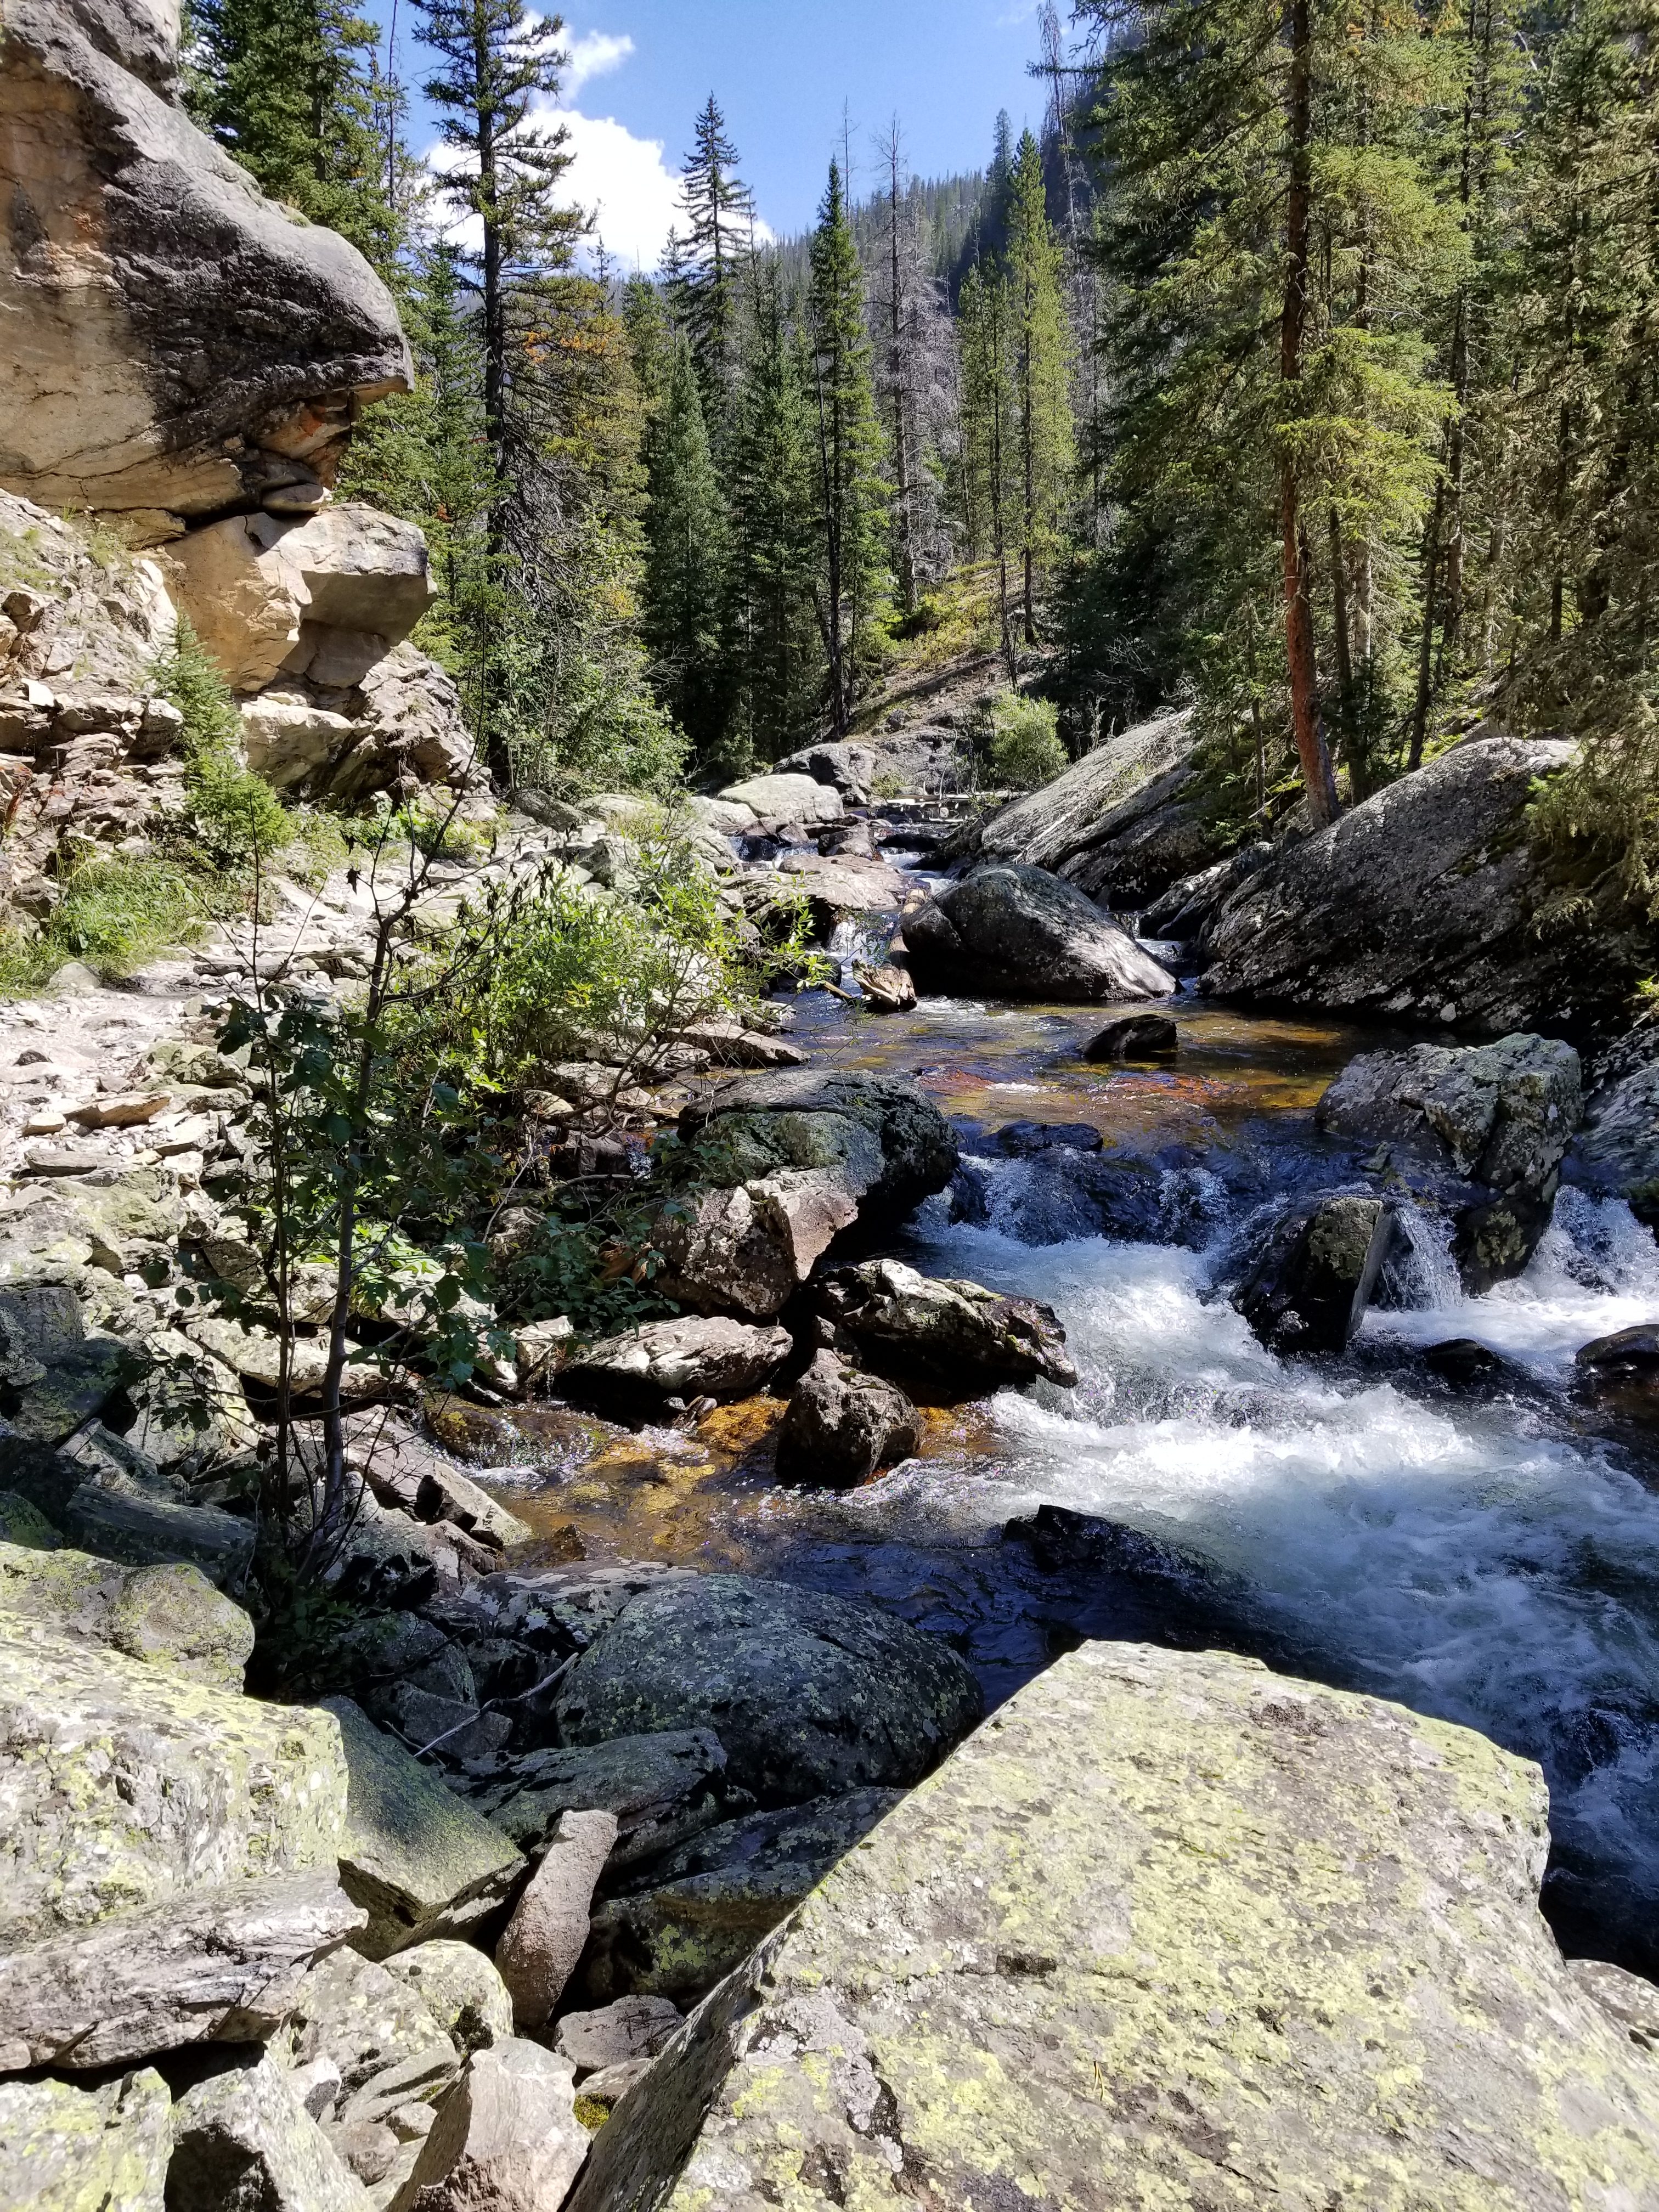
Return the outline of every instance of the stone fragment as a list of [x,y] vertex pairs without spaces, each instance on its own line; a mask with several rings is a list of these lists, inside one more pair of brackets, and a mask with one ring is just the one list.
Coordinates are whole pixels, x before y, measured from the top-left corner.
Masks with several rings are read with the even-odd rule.
[[559,2021],[555,2049],[573,2062],[579,2076],[638,2060],[655,2058],[683,2023],[683,2014],[671,2001],[659,1996],[629,1995],[594,2011],[568,2013]]
[[916,1407],[893,1385],[849,1369],[830,1351],[820,1351],[797,1384],[776,1440],[777,1479],[787,1483],[846,1486],[861,1482],[880,1468],[908,1456],[917,1449],[921,1431]]
[[91,1129],[131,1127],[152,1121],[168,1110],[173,1102],[167,1093],[131,1093],[100,1096],[83,1105],[70,1109],[67,1118]]
[[971,1282],[931,1279],[896,1261],[878,1261],[835,1270],[814,1285],[813,1304],[830,1347],[884,1374],[915,1381],[954,1396],[981,1396],[995,1389],[1042,1379],[1066,1387],[1075,1386],[1079,1375],[1065,1349],[1065,1332],[1053,1310],[1036,1301],[1002,1296]]
[[601,2132],[566,2212],[644,2204],[753,2212],[786,2202],[797,2212],[895,2201],[895,2175],[919,2176],[939,2206],[1387,2203],[1539,2211],[1601,2199],[1638,2205],[1659,2192],[1659,2070],[1580,1990],[1535,1903],[1550,1840],[1539,1771],[1473,1734],[1374,1698],[1291,1680],[1233,1656],[1098,1643],[1070,1653],[1027,1686],[839,1865],[685,2028]]
[[617,1815],[619,1833],[609,1862],[613,1869],[665,1851],[725,1816],[726,1755],[716,1735],[706,1729],[621,1736],[588,1746],[568,1746],[533,1753],[514,1762],[489,1813],[493,1822],[532,1859],[544,1853],[561,1814],[595,1808]]
[[179,2099],[173,2112],[174,2148],[167,2175],[167,2212],[371,2212],[371,2202],[362,2185],[343,2163],[323,2131],[296,2099],[283,2073],[269,2055],[262,2052],[199,2081]]
[[164,2212],[166,2180],[172,2145],[172,2106],[167,2084],[155,2070],[144,2070],[87,2088],[52,2078],[0,2081],[0,2200],[17,2212]]
[[521,1895],[495,1949],[495,1964],[512,1997],[518,2027],[527,2033],[541,2029],[553,2013],[586,1943],[592,1899],[618,1831],[616,1815],[597,1810],[562,1814],[541,1865]]
[[1175,1059],[1180,1049],[1179,1032],[1176,1023],[1165,1017],[1145,1015],[1127,1017],[1113,1022],[1091,1039],[1083,1048],[1079,1056],[1086,1061],[1109,1063]]
[[912,975],[922,992],[969,990],[1020,999],[1079,1003],[1169,996],[1176,982],[1139,945],[1072,884],[1040,868],[1007,862],[980,867],[935,895],[930,903],[906,919],[903,935]]
[[221,1891],[191,1889],[136,1911],[118,1912],[88,1929],[10,1948],[0,1959],[0,2072],[47,2066],[65,2069],[96,2069],[203,2042],[254,2042],[271,2036],[294,2002],[305,1969],[316,1955],[352,1936],[365,1922],[329,1870],[263,1878]]
[[614,1736],[675,1729],[717,1729],[732,1781],[768,1803],[795,1802],[872,1784],[906,1785],[919,1779],[979,1717],[981,1698],[971,1670],[948,1644],[877,1608],[781,1583],[715,1574],[672,1583],[637,1597],[564,1677],[555,1711],[565,1743],[600,1743]]
[[505,1551],[530,1540],[531,1528],[494,1499],[406,1424],[382,1412],[352,1416],[347,1425],[348,1452],[352,1463],[360,1465],[370,1487],[382,1504],[400,1508],[424,1523],[448,1522],[495,1551]]
[[793,1340],[783,1328],[750,1325],[725,1317],[694,1316],[644,1324],[569,1354],[560,1369],[558,1387],[561,1396],[616,1419],[647,1420],[660,1414],[666,1400],[711,1398],[723,1403],[752,1395],[769,1382],[793,1352]]
[[576,2118],[571,2063],[532,2043],[514,2039],[477,2052],[441,2107],[393,2212],[557,2212],[587,2154],[589,2137]]
[[523,1869],[523,1858],[504,1837],[415,1760],[393,1737],[377,1729],[349,1698],[332,1698],[323,1708],[337,1721],[349,1778],[349,1796],[339,1855],[341,1880],[348,1893],[369,1915],[368,1927],[356,1943],[368,1957],[380,1960],[415,1942],[461,1931],[490,1913],[508,1893]]
[[1395,1209],[1386,1200],[1359,1195],[1334,1195],[1291,1206],[1273,1223],[1232,1301],[1262,1343],[1282,1352],[1339,1352],[1346,1349],[1358,1329],[1397,1231]]
[[470,1944],[454,1941],[434,1940],[421,1942],[386,1960],[384,1971],[417,1996],[430,2015],[463,2055],[511,2037],[514,2028],[513,1998],[489,1957]]

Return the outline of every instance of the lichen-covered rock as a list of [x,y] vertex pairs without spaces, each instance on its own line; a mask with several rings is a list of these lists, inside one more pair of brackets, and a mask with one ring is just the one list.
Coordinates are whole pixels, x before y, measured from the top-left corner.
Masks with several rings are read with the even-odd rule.
[[620,1867],[659,1855],[722,1819],[726,1802],[726,1755],[718,1738],[708,1729],[678,1729],[613,1738],[597,1744],[558,1747],[534,1753],[514,1761],[483,1803],[494,1824],[532,1859],[545,1850],[559,1817],[565,1812],[596,1808],[615,1814],[620,1828],[610,1863]]
[[180,1564],[129,1569],[102,1558],[60,1547],[49,1554],[0,1542],[0,1632],[16,1632],[9,1624],[31,1622],[125,1653],[212,1687],[238,1691],[254,1644],[253,1622],[194,1565]]
[[0,1629],[0,1830],[8,1844],[0,1869],[0,1928],[11,1942],[43,1939],[197,1889],[216,1889],[260,1877],[334,1867],[346,1813],[346,1768],[337,1723],[315,1710],[280,1708],[191,1680],[166,1668],[38,1626],[7,1621]]
[[384,1961],[384,1972],[416,1996],[459,2052],[464,2055],[513,2035],[514,2021],[512,1997],[489,1957],[472,1946],[458,1941],[436,1939],[422,1942]]
[[918,1448],[921,1431],[917,1410],[896,1387],[847,1367],[832,1352],[820,1351],[797,1384],[776,1440],[776,1468],[780,1481],[841,1487],[861,1482],[881,1467],[906,1457]]
[[87,2089],[52,2078],[0,2082],[0,2187],[5,2203],[21,2212],[163,2212],[167,2171],[172,2148],[172,2104],[167,2084],[155,2070],[143,2070]]
[[1083,1003],[1167,996],[1176,988],[1176,981],[1126,932],[1071,883],[1041,868],[1006,862],[983,866],[936,895],[932,902],[905,920],[904,940],[913,975],[922,992],[973,991],[1018,999]]
[[655,2057],[684,2022],[678,2008],[665,1998],[646,1996],[622,1997],[599,2009],[566,2014],[558,2023],[556,2048],[559,2055],[570,2058],[579,2075]]
[[952,1396],[980,1396],[999,1388],[1044,1379],[1066,1388],[1076,1385],[1078,1372],[1066,1353],[1065,1332],[1053,1310],[1036,1301],[1004,1296],[968,1281],[932,1279],[896,1261],[878,1261],[837,1269],[816,1285],[813,1295],[822,1336],[833,1348],[884,1373],[917,1380]]
[[785,1328],[750,1325],[723,1316],[690,1316],[641,1325],[570,1354],[560,1369],[559,1395],[618,1419],[648,1420],[659,1415],[670,1398],[687,1403],[705,1397],[725,1402],[752,1395],[769,1382],[793,1352],[793,1340]]
[[1363,1195],[1333,1195],[1289,1207],[1271,1224],[1232,1299],[1261,1341],[1280,1352],[1341,1352],[1359,1328],[1395,1237],[1396,1216],[1389,1201]]
[[252,1565],[257,1531],[252,1522],[216,1507],[187,1505],[166,1499],[130,1496],[87,1482],[73,1494],[64,1516],[64,1531],[76,1544],[110,1558],[140,1566],[183,1561],[195,1564],[213,1583],[232,1589],[244,1587]]
[[349,1778],[349,1802],[339,1849],[340,1878],[349,1894],[369,1913],[369,1925],[356,1944],[366,1955],[378,1960],[426,1936],[461,1933],[501,1903],[523,1869],[523,1857],[506,1838],[414,1759],[395,1738],[375,1728],[351,1699],[329,1699],[324,1709],[337,1723]]
[[684,1168],[690,1194],[664,1214],[653,1233],[667,1262],[658,1283],[665,1294],[699,1311],[735,1310],[754,1320],[771,1321],[782,1309],[836,1237],[864,1217],[894,1223],[950,1181],[958,1158],[950,1126],[918,1086],[901,1079],[850,1072],[759,1073],[729,1085],[683,1115]]
[[1565,769],[1575,750],[1566,741],[1488,736],[1465,740],[1352,809],[1329,829],[1286,847],[1225,901],[1207,927],[1202,989],[1210,995],[1328,1011],[1442,1022],[1486,1037],[1542,1027],[1577,1031],[1622,1012],[1636,981],[1651,970],[1651,935],[1635,916],[1624,927],[1597,919],[1537,927],[1558,893],[1528,836],[1525,816],[1537,781]]
[[291,2090],[281,2067],[263,2052],[229,2064],[186,2089],[173,2112],[174,2149],[167,2176],[167,2212],[371,2212],[371,2199]]
[[981,1708],[978,1686],[968,1666],[949,1645],[874,1607],[782,1583],[715,1574],[672,1583],[636,1598],[566,1676],[556,1708],[561,1735],[567,1743],[599,1743],[611,1737],[670,1729],[717,1729],[732,1783],[773,1805],[873,1785],[905,1785],[918,1779],[974,1722]]
[[567,2212],[760,2212],[899,2201],[950,2206],[1422,2205],[1443,2212],[1543,2212],[1659,2201],[1659,2072],[1575,1983],[1535,1904],[1548,1838],[1538,1770],[1470,1733],[1376,1700],[1284,1679],[1238,1657],[1096,1644],[1073,1653],[1023,1690],[854,1852],[683,2031],[602,2132]]

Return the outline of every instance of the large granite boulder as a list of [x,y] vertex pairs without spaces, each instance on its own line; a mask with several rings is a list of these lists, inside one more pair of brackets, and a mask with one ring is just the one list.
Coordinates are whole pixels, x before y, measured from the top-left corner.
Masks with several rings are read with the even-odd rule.
[[814,1287],[813,1297],[818,1334],[827,1346],[884,1374],[927,1384],[931,1391],[953,1398],[977,1397],[998,1389],[1043,1379],[1066,1388],[1076,1385],[1078,1372],[1066,1351],[1065,1332],[1053,1310],[1037,1301],[1006,1296],[969,1281],[931,1279],[896,1261],[882,1260],[836,1269]]
[[1377,1700],[1287,1680],[1229,1655],[1093,1644],[1027,1686],[855,1850],[681,2032],[602,2132],[566,2212],[823,2209],[909,2200],[942,2207],[1413,2205],[1534,2212],[1659,2201],[1659,2074],[1647,2052],[1576,1981],[1536,1907],[1549,1833],[1539,1771],[1471,1733]]
[[1078,889],[1045,870],[1022,864],[984,865],[945,889],[904,923],[904,940],[915,982],[922,992],[970,991],[1011,998],[1081,1003],[1166,996],[1176,989],[1176,981],[1139,944]]
[[980,1690],[968,1666],[948,1644],[877,1608],[786,1584],[714,1574],[672,1583],[636,1598],[565,1676],[556,1706],[560,1735],[566,1744],[598,1743],[612,1737],[674,1729],[716,1729],[727,1756],[727,1778],[773,1806],[871,1785],[902,1786],[916,1780],[972,1725],[981,1709]]
[[1571,1171],[1577,1180],[1592,1188],[1626,1199],[1637,1216],[1651,1226],[1659,1228],[1659,1025],[1650,1018],[1617,1046],[1601,1069],[1586,1112],[1584,1127],[1574,1152]]
[[48,2077],[0,2083],[0,2170],[9,2203],[33,2212],[164,2212],[167,2170],[172,2149],[172,2104],[167,2084],[158,2073],[148,2069],[87,2088]]
[[687,1109],[680,1122],[684,1142],[677,1170],[688,1188],[659,1219],[653,1234],[667,1262],[657,1285],[669,1297],[701,1312],[735,1311],[751,1320],[769,1321],[779,1314],[836,1238],[863,1218],[893,1224],[951,1181],[957,1159],[955,1139],[940,1110],[914,1085],[902,1079],[848,1072],[789,1071],[744,1078]]
[[0,314],[12,337],[0,362],[0,485],[52,507],[126,511],[159,538],[173,534],[178,517],[220,514],[297,483],[329,480],[359,405],[409,385],[410,362],[392,297],[360,255],[338,235],[277,207],[173,105],[177,28],[155,4],[120,12],[102,0],[8,0],[6,70],[0,76],[0,180],[10,213],[7,246],[0,254]]
[[721,803],[748,807],[760,823],[788,823],[809,828],[841,821],[843,812],[842,793],[832,783],[818,781],[808,774],[768,773],[728,787],[719,793]]
[[776,763],[773,775],[805,777],[836,788],[850,805],[866,805],[879,764],[877,753],[868,745],[847,742],[825,742],[805,746]]
[[1210,922],[1204,940],[1209,964],[1200,982],[1207,994],[1333,1012],[1435,1021],[1490,1037],[1539,1027],[1577,1030],[1617,1014],[1652,963],[1651,933],[1639,927],[1540,920],[1558,889],[1528,841],[1525,816],[1535,782],[1565,767],[1574,750],[1567,742],[1492,736],[1467,740],[1376,794],[1327,830],[1281,848],[1273,861],[1245,880]]

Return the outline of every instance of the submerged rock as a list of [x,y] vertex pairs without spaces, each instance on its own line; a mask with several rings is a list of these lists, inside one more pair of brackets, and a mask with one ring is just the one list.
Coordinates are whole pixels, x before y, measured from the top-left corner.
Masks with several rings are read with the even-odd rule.
[[937,2205],[1202,2203],[1268,2201],[1508,2204],[1538,2212],[1615,2194],[1633,2206],[1659,2194],[1659,2079],[1648,2056],[1577,1987],[1535,1905],[1549,1836],[1539,1771],[1471,1733],[1379,1701],[1288,1680],[1231,1656],[1088,1644],[1023,1688],[936,1776],[896,1809],[684,2027],[602,2132],[567,2212],[660,2203],[670,2212],[887,2203],[902,2172]]
[[797,1385],[778,1433],[776,1469],[781,1482],[844,1486],[860,1483],[881,1467],[915,1453],[920,1440],[920,1420],[915,1406],[894,1386],[848,1368],[832,1352],[821,1351]]
[[1132,1016],[1110,1024],[1085,1045],[1079,1056],[1086,1061],[1106,1063],[1174,1059],[1179,1055],[1180,1038],[1176,1024],[1164,1016]]
[[1326,1196],[1291,1208],[1273,1223],[1233,1297],[1234,1304],[1262,1342],[1276,1351],[1339,1352],[1346,1349],[1358,1328],[1395,1236],[1396,1213],[1390,1202],[1361,1195]]
[[769,1804],[786,1803],[870,1784],[905,1785],[918,1779],[978,1717],[981,1692],[968,1666],[948,1644],[877,1608],[789,1585],[730,1575],[709,1575],[672,1583],[638,1597],[571,1669],[558,1695],[556,1720],[566,1743],[587,1743],[657,1730],[705,1728],[719,1733],[731,1781]]
[[558,1373],[559,1395],[617,1419],[649,1420],[660,1415],[667,1401],[711,1398],[723,1403],[752,1395],[766,1385],[793,1352],[793,1340],[786,1329],[748,1325],[724,1316],[690,1316],[647,1323],[569,1355]]
[[1006,863],[981,867],[936,895],[932,902],[905,920],[904,942],[917,986],[925,992],[973,991],[1018,999],[1077,1002],[1165,996],[1176,990],[1176,981],[1133,938],[1072,884],[1042,869]]
[[927,1279],[897,1261],[878,1261],[836,1270],[815,1286],[813,1297],[822,1333],[831,1348],[886,1374],[926,1382],[932,1389],[961,1398],[981,1396],[995,1389],[1044,1379],[1067,1388],[1077,1384],[1078,1372],[1065,1350],[1065,1331],[1051,1309],[1034,1300],[1002,1296],[969,1281]]

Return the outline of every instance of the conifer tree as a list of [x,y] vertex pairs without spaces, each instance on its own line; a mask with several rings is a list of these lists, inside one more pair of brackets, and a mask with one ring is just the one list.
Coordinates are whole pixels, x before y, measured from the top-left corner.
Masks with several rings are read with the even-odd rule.
[[727,135],[724,117],[712,93],[696,123],[693,149],[681,167],[689,234],[683,243],[677,239],[678,266],[672,280],[702,386],[705,409],[713,426],[723,426],[735,369],[740,271],[752,242],[754,221],[754,198],[738,173],[738,153]]
[[696,370],[689,344],[683,337],[675,344],[650,467],[644,599],[645,635],[653,656],[658,694],[705,760],[717,756],[725,731],[727,707],[723,623],[726,599],[726,517],[721,487],[712,461]]
[[984,261],[971,270],[963,286],[960,304],[961,473],[967,542],[971,558],[989,559],[995,580],[999,642],[1012,681],[1017,671],[1011,618],[1010,563],[1012,527],[1021,494],[1016,393],[1016,313],[1008,280],[999,263]]
[[840,165],[833,161],[811,248],[808,320],[817,448],[820,568],[817,598],[828,668],[830,719],[836,734],[845,734],[853,706],[861,653],[886,581],[884,558],[885,495],[881,478],[882,442],[874,397],[862,269],[845,201]]
[[1024,626],[1027,644],[1037,643],[1037,601],[1064,541],[1077,453],[1071,402],[1072,343],[1062,289],[1063,255],[1048,219],[1042,160],[1035,136],[1028,131],[1020,141],[1011,185],[1009,283],[1016,330],[1016,374],[1020,483],[1018,547],[1022,569]]

